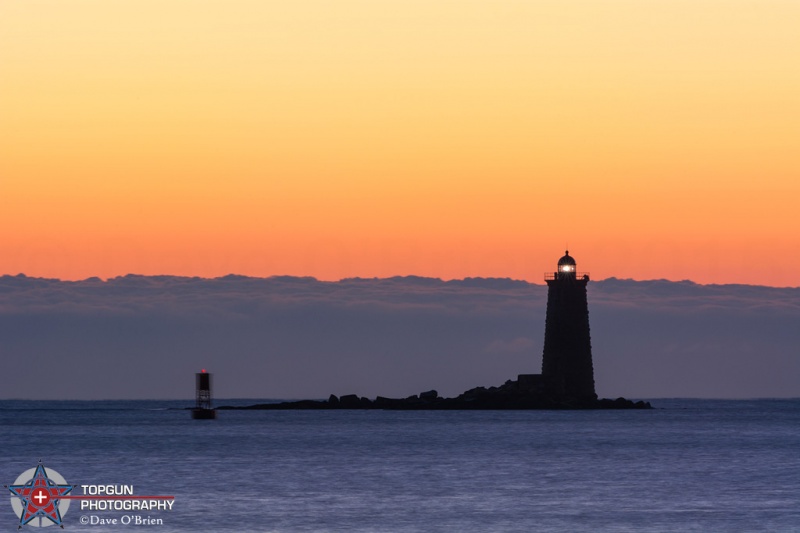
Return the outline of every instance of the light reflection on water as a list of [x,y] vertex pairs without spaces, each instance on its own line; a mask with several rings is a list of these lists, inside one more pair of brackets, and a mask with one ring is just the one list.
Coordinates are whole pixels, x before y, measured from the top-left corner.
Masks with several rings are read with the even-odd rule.
[[[192,421],[177,402],[0,402],[0,430],[4,455],[2,463],[3,483],[9,483],[41,459],[74,484],[132,484],[137,494],[175,494],[175,511],[148,513],[165,521],[156,531],[711,531],[800,531],[800,463],[800,400],[725,401],[659,400],[652,403],[663,408],[650,411],[485,411],[481,412],[311,411],[222,411],[217,421]],[[83,512],[75,502],[63,521],[69,531],[98,531],[100,526],[81,526],[77,520],[83,514],[116,517],[122,512]],[[0,527],[13,528],[18,521],[8,504],[0,507]]]

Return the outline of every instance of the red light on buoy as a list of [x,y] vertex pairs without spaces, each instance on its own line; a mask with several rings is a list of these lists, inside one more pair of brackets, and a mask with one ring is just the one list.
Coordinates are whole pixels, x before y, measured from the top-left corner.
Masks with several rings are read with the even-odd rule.
[[204,373],[206,373],[206,369],[204,367],[201,372]]

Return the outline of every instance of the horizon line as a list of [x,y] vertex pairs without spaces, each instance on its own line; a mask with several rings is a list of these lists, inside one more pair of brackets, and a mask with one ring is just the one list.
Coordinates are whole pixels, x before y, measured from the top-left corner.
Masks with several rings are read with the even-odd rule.
[[[307,275],[283,274],[274,274],[266,276],[258,276],[230,273],[221,276],[211,277],[192,275],[170,274],[144,274],[130,273],[109,277],[91,276],[80,279],[68,279],[55,277],[33,276],[21,272],[16,274],[0,274],[0,278],[21,278],[37,280],[55,281],[65,283],[99,282],[106,283],[119,279],[132,278],[161,278],[194,279],[210,281],[223,280],[230,278],[260,280],[267,280],[279,278],[287,278],[325,283],[338,283],[350,281],[377,281],[401,279],[417,279],[437,281],[444,283],[474,280],[500,280],[516,282],[539,286],[544,284],[517,278],[494,276],[469,276],[462,278],[447,278],[409,274],[399,274],[385,277],[369,276],[355,276],[336,279],[321,279],[315,276]],[[800,285],[762,285],[750,283],[703,283],[688,279],[651,278],[646,279],[611,277],[589,280],[594,282],[613,281],[688,283],[703,286],[743,286],[762,287],[782,289],[798,289]]]

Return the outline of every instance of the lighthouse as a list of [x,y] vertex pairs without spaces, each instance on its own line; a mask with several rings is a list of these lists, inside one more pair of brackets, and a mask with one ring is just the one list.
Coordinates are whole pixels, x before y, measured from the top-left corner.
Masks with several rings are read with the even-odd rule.
[[578,273],[575,259],[566,251],[565,255],[558,260],[556,272],[545,273],[545,280],[548,286],[548,296],[546,312],[545,334],[542,363],[542,377],[548,389],[557,396],[578,400],[597,400],[594,383],[587,295],[588,273]]

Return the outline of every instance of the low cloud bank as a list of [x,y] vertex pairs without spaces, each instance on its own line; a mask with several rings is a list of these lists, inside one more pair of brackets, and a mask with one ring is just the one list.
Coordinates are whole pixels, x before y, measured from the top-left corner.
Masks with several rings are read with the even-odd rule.
[[[3,275],[0,279],[0,357],[5,367],[0,379],[0,396],[7,398],[192,398],[194,372],[204,367],[215,372],[216,397],[317,398],[335,394],[405,396],[433,388],[450,397],[477,385],[498,385],[519,374],[540,371],[547,287],[509,279],[472,279],[448,281],[427,278],[349,279],[333,283],[294,277],[251,278],[238,276],[209,279],[162,276],[132,276],[71,282]],[[589,283],[589,300],[597,391],[605,397],[800,397],[800,289],[736,285],[699,285],[689,282],[611,280]]]

